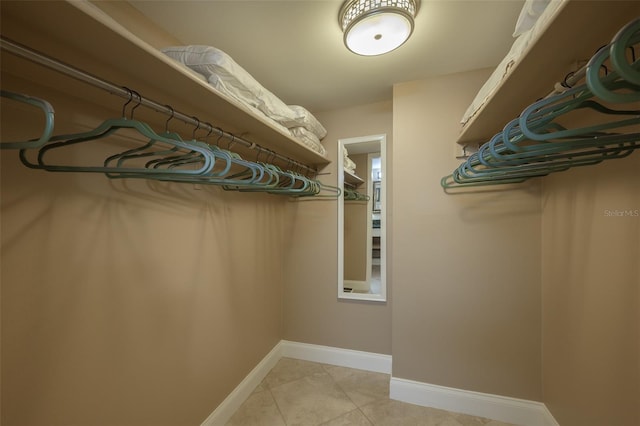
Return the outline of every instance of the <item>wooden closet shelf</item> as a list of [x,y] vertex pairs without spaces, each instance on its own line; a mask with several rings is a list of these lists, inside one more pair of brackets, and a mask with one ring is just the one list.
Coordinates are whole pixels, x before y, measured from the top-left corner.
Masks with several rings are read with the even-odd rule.
[[357,187],[358,186],[364,183],[364,180],[358,176],[346,170],[344,170],[344,181]]

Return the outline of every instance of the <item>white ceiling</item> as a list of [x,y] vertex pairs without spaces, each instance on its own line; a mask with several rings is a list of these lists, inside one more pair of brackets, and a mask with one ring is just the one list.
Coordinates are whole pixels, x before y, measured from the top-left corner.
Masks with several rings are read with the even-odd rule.
[[131,0],[131,4],[185,44],[201,44],[214,46],[226,52],[262,84],[288,104],[298,104],[316,112],[392,99],[392,84],[468,70],[495,66],[507,52],[513,41],[511,34],[524,0],[423,0],[416,18],[414,33],[410,40],[397,50],[383,56],[367,57],[355,55],[345,48],[337,18],[341,0],[181,0],[165,1]]

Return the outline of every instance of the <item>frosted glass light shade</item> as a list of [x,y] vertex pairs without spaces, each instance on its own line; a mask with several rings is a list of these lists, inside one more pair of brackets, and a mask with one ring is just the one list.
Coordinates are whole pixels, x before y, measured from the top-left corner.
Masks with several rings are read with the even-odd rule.
[[357,54],[368,56],[380,55],[391,51],[402,45],[410,36],[413,30],[413,20],[420,0],[347,0],[340,9],[339,20],[344,33],[344,42],[348,49]]
[[361,55],[370,56],[383,54],[391,51],[402,45],[409,37],[412,31],[411,23],[405,16],[394,13],[381,13],[366,17],[354,24],[345,35],[345,45],[353,52]]

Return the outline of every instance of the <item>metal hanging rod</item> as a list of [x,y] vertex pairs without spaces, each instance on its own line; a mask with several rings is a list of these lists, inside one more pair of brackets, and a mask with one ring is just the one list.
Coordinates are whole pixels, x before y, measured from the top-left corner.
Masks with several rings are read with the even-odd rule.
[[564,78],[562,82],[557,82],[553,89],[546,97],[545,95],[545,99],[554,96],[563,92],[571,88],[585,78],[587,69],[588,61],[579,61],[576,65],[576,67],[579,63],[583,63],[577,70],[567,73]]
[[[0,48],[15,55],[39,64],[73,78],[109,92],[110,93],[131,100],[133,91],[125,87],[122,87],[55,59],[43,53],[39,52],[3,36],[0,36]],[[135,102],[165,114],[201,129],[210,131],[220,137],[225,137],[236,143],[265,154],[270,158],[276,158],[288,164],[292,164],[314,175],[317,174],[317,170],[304,164],[256,144],[205,122],[200,121],[196,118],[174,110],[169,106],[141,96],[136,91]]]

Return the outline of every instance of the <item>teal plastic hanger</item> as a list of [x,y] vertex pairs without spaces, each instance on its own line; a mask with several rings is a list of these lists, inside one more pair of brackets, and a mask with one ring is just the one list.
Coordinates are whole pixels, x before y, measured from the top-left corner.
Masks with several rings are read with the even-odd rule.
[[[314,180],[314,181],[318,188],[318,192],[312,195],[312,196],[320,198],[337,198],[342,195],[342,191],[339,187],[325,184],[318,180]],[[326,192],[326,194],[323,193]]]
[[345,200],[354,201],[369,201],[370,199],[369,195],[363,194],[361,193],[356,190],[350,189],[345,188],[344,193],[344,198]]
[[464,181],[460,184],[454,177],[457,171],[455,171],[451,174],[443,177],[440,182],[442,188],[446,190],[446,189],[450,189],[464,187],[474,187],[495,186],[509,184],[516,184],[524,182],[529,178],[510,178],[498,179],[479,181]]
[[537,161],[520,164],[516,166],[502,166],[494,168],[478,168],[478,166],[483,167],[477,159],[477,153],[472,156],[450,175],[440,180],[443,187],[472,184],[476,185],[483,184],[513,183],[520,182],[533,177],[545,176],[551,173],[567,170],[572,167],[591,165],[599,163],[605,160],[623,158],[631,154],[635,149],[640,148],[640,140],[631,142],[621,143],[616,146],[580,151],[553,156],[539,157]]
[[560,159],[572,159],[589,155],[597,156],[602,153],[615,151],[630,146],[634,146],[635,142],[632,139],[632,135],[609,135],[607,142],[600,140],[587,140],[578,142],[574,141],[569,142],[547,143],[528,146],[526,151],[522,151],[514,153],[507,152],[500,155],[498,159],[491,157],[482,159],[480,151],[478,157],[483,166],[489,167],[520,166],[534,164],[543,167]]
[[[110,165],[112,161],[117,160],[117,167],[124,167],[124,163],[131,160],[136,160],[149,157],[162,158],[173,155],[180,151],[182,147],[176,146],[165,148],[161,147],[156,151],[151,150],[157,141],[154,139],[150,139],[148,143],[140,147],[137,147],[111,156],[104,160],[104,165],[105,167]],[[169,132],[169,122],[174,118],[174,109],[169,105],[164,105],[172,111],[170,117],[166,120],[164,132],[158,135],[162,137],[175,140],[184,143],[180,135],[174,132]],[[109,177],[119,177],[118,175],[114,175],[108,174]],[[124,106],[123,108],[123,116],[124,114]]]
[[274,194],[299,195],[306,194],[310,187],[311,183],[308,178],[292,171],[288,170],[289,171],[281,171],[281,185],[268,189],[267,192]]
[[[265,169],[262,164],[245,160],[238,154],[231,151],[220,148],[217,144],[213,145],[203,142],[195,142],[209,149],[218,157],[226,161],[224,169],[220,170],[215,169],[208,173],[197,178],[198,182],[215,185],[228,186],[236,185],[240,186],[261,187],[267,186],[273,179],[271,172]],[[206,122],[211,130],[204,140],[206,140],[213,130],[213,126]],[[231,146],[234,137],[232,135],[232,139]],[[195,130],[193,136],[195,137]]]
[[[592,100],[593,95],[583,85],[571,89],[559,95],[538,101],[524,109],[519,117],[518,122],[520,131],[527,139],[536,140],[545,140],[569,137],[578,137],[585,134],[601,132],[612,129],[635,125],[640,123],[640,110],[614,110],[606,107]],[[537,132],[536,129],[549,129],[548,125],[553,121],[572,111],[586,108],[612,116],[620,116],[624,115],[633,117],[627,119],[610,121],[579,128],[568,129],[553,131]],[[559,99],[568,99],[567,100],[558,104]],[[619,87],[623,84],[619,83],[611,86]],[[545,108],[551,105],[550,109]]]
[[[551,158],[570,157],[574,151],[590,148],[602,148],[606,146],[632,141],[639,137],[639,133],[607,133],[601,132],[582,135],[582,139],[561,139],[550,141],[533,141],[521,138],[515,141],[508,142],[504,137],[505,132],[494,136],[491,141],[480,148],[477,157],[480,163],[488,167],[495,167],[503,165],[516,165],[536,161],[548,160]],[[514,120],[507,125],[506,129],[513,125]],[[559,125],[554,127],[563,128]]]
[[[145,149],[152,145],[161,143],[169,147],[170,151],[198,152],[201,158],[202,167],[198,169],[191,168],[178,170],[163,170],[159,173],[195,174],[204,173],[213,167],[215,159],[208,151],[169,137],[159,135],[147,124],[133,119],[133,111],[141,105],[142,97],[136,92],[127,89],[130,95],[128,101],[122,106],[122,117],[118,118],[107,119],[97,127],[86,132],[52,136],[47,143],[38,149],[37,163],[29,161],[25,149],[20,150],[20,158],[24,165],[31,168],[43,169],[48,171],[69,172],[123,173],[129,175],[143,174],[151,177],[149,170],[141,166],[123,167],[123,164],[113,166],[109,165],[109,158],[102,162],[102,166],[92,165],[82,165],[48,164],[45,160],[46,155],[49,151],[62,149],[72,145],[101,139],[115,135],[118,131],[126,129],[134,131],[150,140],[140,148]],[[130,111],[130,119],[126,118],[126,106],[133,101],[134,95],[140,100]],[[159,172],[154,170],[154,174]],[[127,151],[131,154],[131,150]]]
[[[49,142],[38,150],[37,163],[29,161],[25,150],[20,150],[20,158],[24,165],[31,168],[42,169],[49,171],[68,172],[130,173],[137,173],[149,175],[154,174],[177,174],[196,175],[208,172],[213,166],[215,159],[211,152],[201,147],[158,135],[146,124],[138,121],[124,118],[107,119],[92,131],[52,137]],[[134,130],[143,136],[154,141],[154,144],[161,143],[172,148],[178,148],[188,152],[196,151],[201,159],[202,167],[195,169],[190,168],[178,170],[172,169],[155,170],[151,171],[145,167],[127,167],[103,165],[99,166],[89,165],[84,166],[57,164],[47,164],[46,159],[46,154],[51,151],[76,144],[101,139],[115,135],[118,131],[125,129]]]
[[[184,141],[178,134],[169,132],[167,126],[164,133],[158,134],[146,123],[133,119],[133,112],[141,103],[132,108],[128,119],[125,115],[125,108],[132,101],[135,92],[130,91],[131,95],[123,107],[123,117],[107,119],[90,131],[52,136],[54,121],[54,111],[52,106],[44,100],[3,90],[1,95],[39,108],[45,113],[45,127],[40,139],[17,142],[3,142],[0,146],[4,149],[19,149],[19,158],[26,167],[54,172],[77,172],[104,173],[110,178],[140,178],[219,185],[228,190],[247,191],[261,191],[275,194],[297,196],[338,196],[342,193],[339,188],[327,185],[291,170],[286,171],[266,162],[254,162],[245,160],[238,154],[198,140]],[[65,149],[79,144],[101,140],[107,140],[125,131],[134,132],[147,139],[139,145],[111,155],[97,164],[66,164],[60,155],[52,157],[53,152],[61,153]],[[319,195],[322,191],[332,195]]]
[[[146,144],[140,147],[134,148],[108,157],[104,162],[104,166],[107,167],[116,159],[118,168],[125,168],[125,163],[148,158],[165,158],[176,154],[181,151],[185,152],[184,147],[180,146],[167,147],[163,146],[155,147],[157,140],[152,139]],[[185,143],[178,134],[170,132],[164,132],[158,136],[179,141]],[[131,176],[125,173],[107,173],[108,178],[116,178],[137,177]],[[140,177],[152,177],[146,174]],[[215,166],[216,160],[214,155],[213,160]],[[147,167],[148,159],[144,166]]]
[[621,77],[633,84],[640,86],[640,72],[628,62],[626,54],[628,49],[634,44],[632,40],[636,40],[640,32],[640,17],[625,25],[614,37],[610,47],[610,56],[612,64]]
[[270,189],[278,187],[280,184],[280,178],[282,171],[276,166],[272,164],[259,162],[259,163],[263,168],[265,172],[264,178],[260,181],[255,183],[248,182],[243,184],[228,185],[224,185],[223,189],[230,191],[251,192],[265,192]]
[[[608,102],[617,103],[640,102],[640,91],[638,91],[638,85],[626,80],[622,79],[615,70],[611,72],[609,78],[601,78],[599,74],[603,64],[609,58],[610,47],[608,46],[600,49],[590,60],[587,65],[586,74],[586,81],[589,88],[599,98]],[[620,92],[615,91],[610,87],[614,78],[619,80],[621,86],[626,89],[631,89]],[[640,70],[640,61],[637,61],[631,65],[631,70]],[[640,41],[640,34],[634,36],[632,41],[636,43]]]
[[205,147],[213,152],[217,157],[225,159],[225,166],[223,170],[219,170],[215,169],[208,173],[189,180],[192,181],[207,184],[226,186],[231,186],[235,185],[239,186],[262,187],[268,186],[273,179],[273,173],[269,171],[261,164],[244,160],[239,154],[223,149],[215,145],[211,145],[204,142],[193,142]]
[[42,110],[45,118],[45,124],[41,135],[38,139],[25,141],[4,142],[0,143],[0,149],[32,149],[40,147],[49,141],[54,128],[54,117],[55,115],[53,107],[46,101],[42,99],[22,94],[12,92],[5,90],[0,90],[0,96],[14,100],[23,103],[34,106]]

